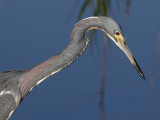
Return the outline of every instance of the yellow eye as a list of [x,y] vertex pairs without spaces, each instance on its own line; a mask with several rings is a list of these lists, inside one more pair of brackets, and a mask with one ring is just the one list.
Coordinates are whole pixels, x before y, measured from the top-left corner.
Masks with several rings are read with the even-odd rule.
[[120,35],[120,34],[117,30],[115,33],[116,35]]

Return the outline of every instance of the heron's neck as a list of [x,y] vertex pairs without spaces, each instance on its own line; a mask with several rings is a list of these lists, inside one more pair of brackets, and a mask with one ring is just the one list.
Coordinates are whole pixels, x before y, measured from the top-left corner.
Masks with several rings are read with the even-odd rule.
[[69,65],[75,61],[84,51],[88,43],[88,40],[86,36],[87,31],[91,30],[92,29],[101,29],[100,23],[98,21],[97,17],[93,17],[91,18],[85,19],[77,23],[74,28],[71,35],[71,41],[69,45],[58,55],[52,57],[40,64],[34,67],[27,72],[22,75],[20,79],[20,86],[22,94],[22,98],[23,98],[36,86],[44,80],[50,76],[53,75]]

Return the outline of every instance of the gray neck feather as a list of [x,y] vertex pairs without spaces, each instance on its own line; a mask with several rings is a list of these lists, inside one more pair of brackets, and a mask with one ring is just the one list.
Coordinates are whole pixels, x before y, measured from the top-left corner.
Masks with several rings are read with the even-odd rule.
[[104,18],[102,17],[89,17],[91,18],[84,19],[76,24],[71,34],[71,41],[69,45],[59,54],[50,58],[42,63],[36,66],[29,70],[20,77],[20,85],[22,97],[23,98],[36,86],[44,80],[50,76],[58,72],[72,63],[83,53],[88,43],[88,38],[87,40],[86,33],[91,29],[101,29],[105,30],[106,29],[102,27],[105,25],[102,25],[104,21]]

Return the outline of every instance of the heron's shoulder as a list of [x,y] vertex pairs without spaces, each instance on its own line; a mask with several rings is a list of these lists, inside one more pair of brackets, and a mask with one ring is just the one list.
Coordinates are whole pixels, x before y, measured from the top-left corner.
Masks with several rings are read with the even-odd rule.
[[5,89],[6,90],[13,89],[13,87],[18,87],[18,85],[19,81],[18,81],[20,76],[26,71],[24,70],[14,70],[10,71],[5,71],[0,73],[0,91],[4,90]]
[[8,91],[4,91],[0,92],[0,120],[7,120],[12,114],[15,110],[17,105],[17,103],[16,103],[14,95],[12,94]]
[[3,78],[17,77],[25,72],[27,70],[7,70],[9,71],[0,72],[0,79]]

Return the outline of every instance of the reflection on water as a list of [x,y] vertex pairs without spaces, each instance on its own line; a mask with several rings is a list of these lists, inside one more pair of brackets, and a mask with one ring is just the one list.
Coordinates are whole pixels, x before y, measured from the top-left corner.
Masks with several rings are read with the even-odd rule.
[[106,57],[107,53],[107,41],[108,41],[106,37],[103,41],[103,52],[102,67],[102,74],[101,83],[99,95],[100,95],[99,108],[100,106],[100,120],[105,120],[105,113],[104,100],[105,96],[104,98],[105,91],[105,87],[106,77],[106,70],[107,56]]
[[150,108],[152,111],[152,100],[154,87],[154,83],[155,77],[157,70],[158,60],[160,52],[160,26],[159,29],[158,36],[157,49],[155,53],[154,63],[152,72],[150,82]]
[[127,0],[126,3],[126,7],[125,14],[126,12],[125,20],[125,24],[127,24],[129,12],[130,12],[131,0]]
[[99,108],[100,106],[100,120],[105,120],[105,113],[104,100],[104,89],[105,85],[104,87],[105,82],[105,78],[102,78],[101,83],[101,87],[99,95],[100,95]]

